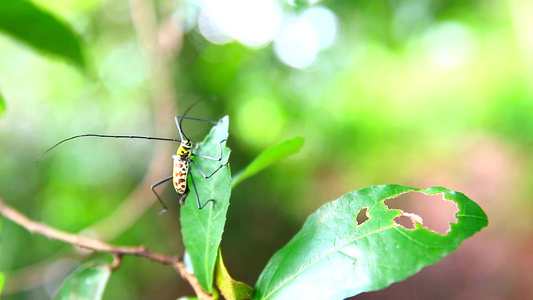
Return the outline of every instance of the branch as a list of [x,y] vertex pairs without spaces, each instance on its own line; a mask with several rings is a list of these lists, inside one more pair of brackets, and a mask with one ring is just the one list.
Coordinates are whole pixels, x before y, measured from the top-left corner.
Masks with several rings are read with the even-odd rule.
[[6,205],[0,197],[0,214],[33,233],[44,235],[50,239],[57,240],[83,248],[99,252],[105,252],[120,256],[123,255],[133,255],[142,257],[167,265],[173,265],[180,259],[177,257],[171,257],[148,251],[144,246],[136,247],[113,246],[95,239],[88,238],[78,235],[65,232],[34,221],[30,219],[16,210]]
[[196,293],[199,299],[212,299],[212,297],[203,290],[195,276],[187,271],[185,265],[178,256],[169,256],[149,251],[143,246],[134,247],[120,246],[113,246],[95,239],[85,237],[75,234],[68,233],[34,221],[30,219],[5,203],[0,196],[0,214],[17,224],[31,232],[43,235],[50,239],[57,240],[86,249],[99,252],[104,252],[113,254],[117,258],[126,255],[132,255],[142,257],[166,265],[171,265],[179,272],[183,279],[187,280]]
[[184,280],[188,281],[191,286],[195,292],[197,296],[198,300],[213,300],[213,296],[204,291],[201,286],[197,279],[194,275],[189,273],[186,268],[184,263],[182,261],[178,261],[173,265],[174,267],[180,274]]

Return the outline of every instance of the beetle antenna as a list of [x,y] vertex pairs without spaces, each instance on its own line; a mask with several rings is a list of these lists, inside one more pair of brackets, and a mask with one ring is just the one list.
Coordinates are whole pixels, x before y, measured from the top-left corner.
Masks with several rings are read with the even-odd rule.
[[153,140],[168,141],[177,142],[181,142],[180,140],[167,138],[153,137],[146,136],[124,135],[113,135],[93,134],[81,134],[83,135],[78,135],[67,138],[57,143],[48,149],[40,155],[37,161],[37,163],[39,162],[42,157],[43,156],[61,144],[68,141],[79,138],[86,137],[92,137],[113,138],[118,139],[122,138],[131,139],[138,139]]

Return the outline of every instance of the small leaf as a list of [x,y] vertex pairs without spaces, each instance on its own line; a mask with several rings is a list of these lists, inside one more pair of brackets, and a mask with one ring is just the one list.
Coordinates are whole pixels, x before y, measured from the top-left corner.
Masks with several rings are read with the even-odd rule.
[[74,271],[66,280],[54,296],[54,300],[71,299],[96,300],[101,298],[108,280],[111,273],[111,269],[109,265],[102,262],[96,262],[92,261],[83,264]]
[[226,300],[240,300],[251,299],[253,291],[251,287],[242,282],[234,280],[229,274],[224,264],[220,250],[219,250],[217,259],[216,270],[216,276],[215,278],[216,284],[222,294]]
[[6,106],[5,103],[4,99],[1,93],[0,94],[0,116],[2,116],[2,115],[5,111]]
[[81,41],[69,26],[60,21],[52,15],[36,6],[30,2],[23,0],[0,0],[0,30],[25,43],[43,52],[60,56],[74,63],[79,67],[84,68],[85,64],[82,53]]
[[[196,200],[194,187],[190,179],[188,184],[191,190],[185,204],[181,209],[180,217],[184,244],[190,256],[195,275],[205,291],[213,294],[213,287],[214,271],[218,248],[222,237],[228,208],[232,182],[229,165],[222,168],[210,178],[205,179],[193,163],[191,165],[190,173],[196,186],[201,205],[205,204],[209,199],[214,199],[214,202],[210,202],[202,209],[198,209]],[[229,118],[226,116],[214,127],[195,152],[197,154],[218,157],[220,152],[220,142],[228,137]],[[208,176],[221,165],[228,162],[230,151],[223,142],[222,147],[223,153],[221,161],[215,161],[203,158],[193,157]]]
[[297,138],[290,139],[268,149],[263,152],[243,170],[234,176],[233,187],[234,187],[241,182],[273,164],[274,163],[300,151],[300,150],[303,145],[304,139],[301,137],[295,137]]
[[[339,199],[326,204],[308,218],[303,227],[292,240],[272,257],[260,276],[256,285],[253,299],[342,299],[366,292],[382,289],[414,274],[424,267],[435,263],[458,248],[461,242],[489,224],[487,217],[479,206],[461,193],[439,187],[435,187],[424,190],[397,185],[382,185],[370,187],[344,195]],[[451,224],[451,231],[443,236],[419,226],[413,230],[408,230],[394,223],[394,218],[403,213],[399,210],[389,209],[382,203],[386,199],[392,198],[411,191],[415,191],[430,194],[443,193],[446,199],[454,201],[458,205],[457,222]],[[356,220],[359,212],[366,207],[369,219],[359,226]]]

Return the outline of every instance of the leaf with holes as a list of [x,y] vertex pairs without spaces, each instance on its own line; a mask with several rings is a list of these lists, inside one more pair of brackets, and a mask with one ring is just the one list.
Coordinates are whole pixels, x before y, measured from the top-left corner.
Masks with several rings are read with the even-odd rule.
[[257,157],[243,170],[234,176],[233,186],[234,188],[237,184],[254,175],[273,164],[274,163],[300,151],[300,150],[303,145],[304,139],[301,137],[295,137],[297,138],[290,139],[268,149],[263,152]]
[[57,18],[28,1],[22,0],[0,0],[0,30],[25,43],[41,51],[62,57],[74,63],[79,67],[84,68],[85,64],[82,52],[82,41],[72,29]]
[[[439,187],[435,187],[424,190],[397,185],[382,185],[365,188],[361,190],[349,193],[336,200],[326,204],[308,218],[303,227],[291,241],[271,258],[256,283],[253,299],[342,299],[362,293],[382,289],[414,274],[424,267],[435,263],[458,248],[462,241],[476,233],[488,224],[487,216],[477,204],[461,193]],[[418,224],[414,230],[408,230],[395,223],[394,218],[403,214],[400,210],[388,209],[383,201],[411,191],[433,194],[442,193],[446,199],[453,201],[458,205],[457,223],[451,224],[451,230],[444,236],[424,228]],[[360,211],[367,207],[368,220],[359,225],[356,220]]]
[[[190,257],[195,274],[203,289],[211,293],[213,288],[214,271],[218,248],[222,237],[228,208],[232,182],[229,165],[222,168],[211,177],[206,180],[192,162],[190,172],[194,186],[190,178],[188,183],[191,190],[185,204],[181,209],[180,216],[184,243]],[[214,127],[195,152],[197,154],[218,157],[220,152],[220,142],[228,138],[229,118],[226,116]],[[230,151],[223,142],[222,147],[222,161],[216,161],[195,157],[193,158],[208,176],[221,165],[228,162]],[[198,209],[196,202],[194,185],[195,186],[202,205],[212,198],[214,202],[209,203],[202,209]]]
[[77,299],[96,300],[101,298],[108,280],[111,273],[111,269],[109,265],[102,262],[96,262],[87,262],[76,269],[62,285],[54,296],[54,300],[71,299]]

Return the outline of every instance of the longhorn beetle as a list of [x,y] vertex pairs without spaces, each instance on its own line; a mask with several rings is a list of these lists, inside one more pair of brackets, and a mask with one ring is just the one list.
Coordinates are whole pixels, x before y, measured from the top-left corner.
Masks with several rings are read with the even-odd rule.
[[[61,144],[70,140],[83,137],[125,138],[132,139],[140,139],[170,141],[180,143],[175,155],[172,156],[173,160],[173,174],[151,185],[151,189],[163,207],[162,213],[168,209],[157,193],[154,188],[172,179],[175,190],[180,195],[179,204],[183,206],[190,191],[187,182],[187,177],[190,172],[190,166],[192,162],[204,178],[208,179],[229,163],[229,162],[222,164],[208,176],[204,171],[192,158],[194,156],[215,161],[222,161],[222,145],[227,139],[219,141],[219,157],[214,157],[193,153],[199,147],[198,143],[193,149],[193,144],[184,133],[182,129],[181,123],[184,119],[188,119],[208,122],[215,125],[219,122],[215,122],[198,118],[189,117],[185,116],[175,116],[175,122],[179,132],[180,140],[176,139],[143,136],[125,135],[82,134],[70,137],[59,142],[48,149],[40,156],[42,156]],[[202,206],[201,204],[194,180],[192,175],[190,177],[194,188],[198,209],[202,209],[210,202],[216,203],[214,199],[209,199]],[[185,113],[187,113],[191,106]]]

